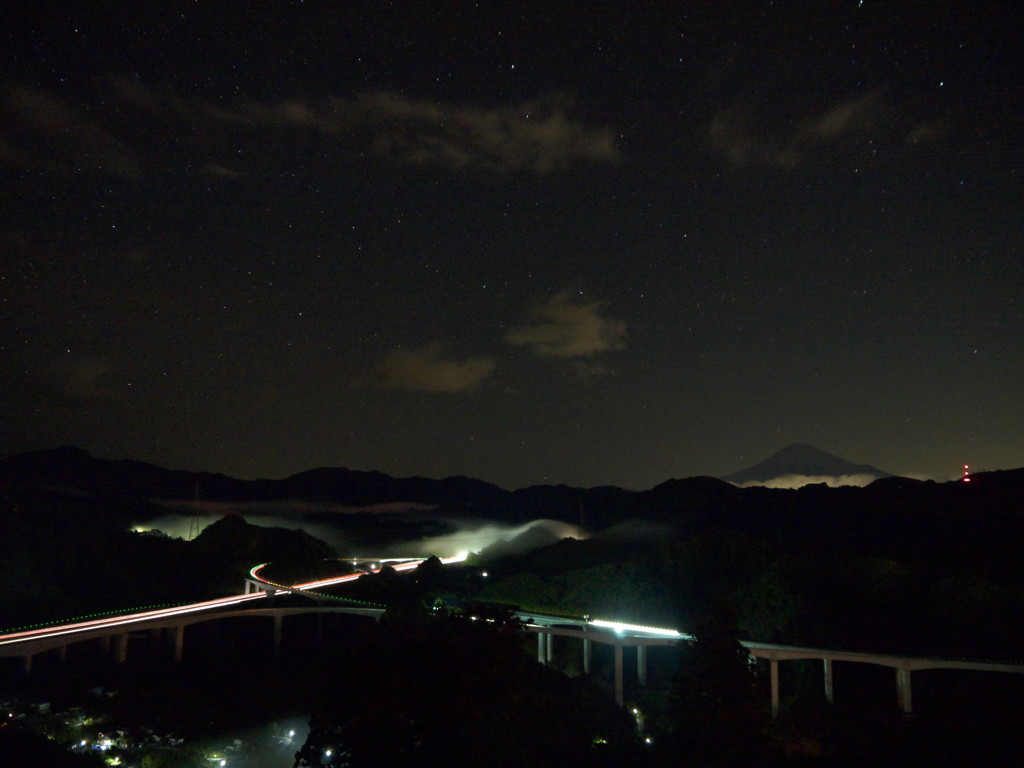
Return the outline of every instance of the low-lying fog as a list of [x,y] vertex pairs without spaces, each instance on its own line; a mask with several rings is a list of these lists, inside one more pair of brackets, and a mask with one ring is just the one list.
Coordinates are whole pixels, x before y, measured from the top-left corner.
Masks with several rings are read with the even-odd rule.
[[[158,531],[172,537],[187,539],[195,538],[201,531],[227,514],[238,513],[251,525],[301,530],[328,543],[343,557],[367,558],[437,556],[444,557],[479,551],[498,542],[509,542],[521,536],[524,544],[548,543],[569,537],[580,539],[587,535],[576,526],[556,520],[538,519],[517,526],[478,520],[459,520],[433,515],[422,505],[405,505],[399,513],[394,506],[354,510],[303,503],[295,506],[277,505],[269,511],[265,506],[246,507],[241,505],[201,502],[196,504],[181,504],[167,514],[133,525],[138,532]],[[366,515],[352,515],[353,512],[373,513],[386,525],[386,531],[373,527],[368,529]],[[435,530],[448,530],[452,532],[436,535],[415,535],[416,529],[425,527]],[[391,541],[385,545],[378,544],[383,532]],[[409,534],[402,532],[407,525]]]

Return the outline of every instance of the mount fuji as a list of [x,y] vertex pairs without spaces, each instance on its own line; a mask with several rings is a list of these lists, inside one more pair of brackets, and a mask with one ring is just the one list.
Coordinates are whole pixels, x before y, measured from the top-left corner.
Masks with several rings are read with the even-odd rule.
[[794,443],[784,448],[764,461],[720,478],[737,486],[761,486],[794,488],[813,483],[825,483],[831,486],[851,485],[864,486],[877,479],[892,476],[892,474],[870,465],[853,463],[808,444]]

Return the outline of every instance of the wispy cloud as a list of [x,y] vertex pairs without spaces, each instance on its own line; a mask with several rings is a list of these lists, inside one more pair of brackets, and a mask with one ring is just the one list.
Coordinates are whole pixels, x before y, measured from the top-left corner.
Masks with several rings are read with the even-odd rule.
[[496,366],[496,360],[486,357],[480,357],[458,360],[446,358],[441,344],[429,344],[418,348],[395,350],[378,366],[371,373],[369,378],[383,387],[400,390],[442,393],[455,393],[475,390],[491,375]]
[[220,178],[233,179],[237,179],[242,177],[241,173],[231,168],[215,163],[207,163],[202,167],[203,172],[208,175]]
[[797,141],[801,143],[824,143],[839,140],[850,132],[871,129],[881,119],[881,100],[876,91],[842,101],[832,106],[819,116],[813,117],[802,126],[797,135]]
[[710,121],[706,134],[708,144],[723,155],[733,167],[756,166],[772,166],[782,168],[794,168],[801,164],[812,151],[835,144],[853,135],[868,134],[882,122],[885,110],[880,94],[874,91],[836,102],[825,109],[786,123],[786,128],[771,130],[748,106],[734,106],[717,112]]
[[[245,156],[274,164],[289,162],[296,148],[316,140],[324,152],[351,159],[370,155],[396,165],[503,173],[552,174],[578,166],[615,164],[621,160],[611,127],[588,125],[573,115],[573,107],[566,98],[554,97],[513,104],[444,103],[389,91],[378,91],[314,100],[285,96],[272,100],[241,96],[229,101],[206,102],[168,91],[152,90],[136,78],[114,77],[97,85],[93,93],[74,99],[24,85],[8,87],[0,106],[0,161],[39,167],[64,167],[138,178],[145,163],[138,158],[152,157],[154,167],[169,161],[212,175],[234,178],[239,145],[245,148]],[[154,147],[174,148],[154,158]]]
[[934,144],[940,142],[946,138],[949,132],[949,127],[944,123],[936,121],[927,121],[915,125],[908,134],[906,138],[906,143],[912,145],[923,145]]
[[540,174],[554,173],[582,163],[618,163],[620,156],[609,127],[589,128],[571,117],[568,106],[557,101],[539,101],[485,108],[472,105],[445,104],[387,91],[376,91],[350,98],[334,98],[317,105],[292,98],[275,102],[241,101],[231,107],[205,106],[205,113],[217,121],[250,128],[283,127],[309,129],[349,143],[351,151],[370,150],[373,154],[399,163],[446,168],[454,170],[475,169],[496,172],[524,171]]
[[100,117],[95,117],[82,106],[29,86],[16,86],[7,89],[1,111],[3,128],[0,142],[5,148],[0,154],[0,158],[20,164],[89,172],[100,172],[134,179],[141,175],[140,164],[131,150]]
[[56,366],[55,375],[60,384],[60,392],[65,398],[78,403],[92,401],[107,401],[116,399],[117,394],[109,382],[111,367],[108,361],[102,357],[92,357],[69,362],[60,361]]
[[625,349],[626,326],[624,322],[601,316],[602,302],[598,301],[576,303],[574,291],[566,290],[552,296],[547,302],[532,308],[530,324],[512,328],[506,335],[506,342],[516,346],[525,346],[537,355],[543,357],[574,358],[591,356],[599,353]]

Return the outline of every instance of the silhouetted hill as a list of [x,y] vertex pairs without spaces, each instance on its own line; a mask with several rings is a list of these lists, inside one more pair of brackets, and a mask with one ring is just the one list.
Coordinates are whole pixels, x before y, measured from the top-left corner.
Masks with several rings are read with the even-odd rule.
[[[359,542],[408,542],[458,530],[464,520],[523,523],[545,517],[578,525],[597,535],[547,546],[553,539],[541,529],[487,555],[541,545],[492,568],[506,601],[547,600],[561,611],[583,604],[625,614],[639,605],[668,621],[684,621],[672,605],[710,606],[725,595],[738,601],[757,636],[801,644],[855,642],[868,649],[898,642],[920,649],[934,635],[936,652],[998,652],[1020,647],[1019,606],[1024,604],[1024,562],[1018,554],[1024,530],[1024,469],[975,474],[968,482],[924,482],[889,476],[863,487],[810,484],[796,489],[742,488],[712,477],[672,479],[641,493],[610,487],[535,486],[510,492],[472,478],[392,478],[382,473],[321,468],[280,480],[241,481],[217,475],[166,470],[142,462],[98,460],[77,449],[57,449],[0,460],[0,560],[6,563],[17,589],[8,590],[0,611],[11,622],[100,610],[105,606],[128,605],[236,590],[244,573],[255,563],[293,558],[306,562],[330,555],[325,546],[298,530],[259,528],[230,513],[192,541],[134,534],[130,527],[146,509],[183,506],[161,500],[192,500],[198,484],[202,500],[220,497],[219,512],[249,511],[242,501],[298,500],[295,527],[323,522]],[[979,622],[993,625],[992,642],[980,645],[969,629]],[[334,505],[382,506],[370,511],[337,515]],[[901,625],[890,637],[873,637],[869,627]],[[406,503],[406,514],[381,514],[380,509],[401,508]]]
[[[888,476],[863,487],[810,484],[795,490],[756,487],[741,488],[710,476],[669,480],[647,491],[635,492],[613,487],[536,486],[510,491],[464,476],[444,479],[394,478],[382,473],[333,468],[314,469],[280,480],[245,481],[214,474],[167,470],[143,462],[99,460],[78,449],[63,448],[14,456],[0,461],[0,489],[36,491],[101,502],[74,508],[101,510],[106,517],[127,521],[144,517],[137,512],[154,500],[192,500],[198,494],[203,501],[250,502],[293,500],[360,507],[409,504],[408,514],[386,518],[394,529],[389,540],[402,539],[404,525],[409,535],[419,535],[416,524],[430,520],[472,519],[519,523],[541,518],[565,521],[595,532],[622,523],[649,522],[671,526],[677,537],[714,529],[732,530],[763,538],[787,550],[822,554],[857,553],[946,564],[951,571],[986,573],[1024,583],[1024,567],[1015,550],[1024,530],[1024,469],[975,474],[969,482],[923,482]],[[853,465],[804,445],[783,453],[816,463],[775,463],[790,469],[809,471],[862,471],[867,465]],[[385,520],[378,514],[346,516],[336,524],[357,526],[364,535],[371,526],[367,518]],[[323,523],[335,514],[327,507],[307,515]]]
[[218,474],[165,469],[148,463],[131,460],[110,460],[93,457],[80,448],[63,447],[54,449],[20,454],[0,460],[0,481],[22,487],[35,487],[67,492],[151,499],[250,502],[296,499],[360,506],[400,501],[433,505],[451,504],[472,505],[499,503],[509,497],[508,492],[486,482],[470,478],[454,477],[438,480],[422,478],[393,478],[381,472],[351,470],[344,468],[320,468],[302,472],[280,480],[241,480]]
[[[723,480],[738,485],[750,483],[765,483],[777,478],[793,476],[807,478],[823,478],[888,477],[892,474],[865,464],[855,464],[807,444],[797,443],[788,446],[758,464],[725,476]],[[849,484],[864,485],[858,482]]]
[[107,460],[93,457],[83,450],[73,447],[60,448],[20,454],[0,460],[0,479],[11,484],[102,495],[167,499],[192,499],[198,495],[207,500],[228,500],[257,499],[266,494],[265,481],[243,481],[219,474],[170,470],[136,460]]
[[439,480],[418,477],[406,478],[395,478],[380,472],[351,470],[343,468],[318,468],[293,475],[278,482],[276,493],[283,498],[300,498],[312,500],[327,500],[359,506],[397,501],[403,501],[426,504],[466,504],[470,505],[494,503],[507,497],[507,492],[492,484],[466,477],[451,477]]

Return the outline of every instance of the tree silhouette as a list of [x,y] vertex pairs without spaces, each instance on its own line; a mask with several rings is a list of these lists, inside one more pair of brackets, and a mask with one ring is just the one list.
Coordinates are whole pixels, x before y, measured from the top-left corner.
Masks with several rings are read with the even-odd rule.
[[667,720],[663,725],[668,732],[661,744],[660,751],[665,765],[750,766],[765,754],[766,742],[764,731],[767,717],[758,692],[756,679],[748,653],[738,642],[735,617],[731,608],[721,607],[697,621],[694,628],[695,639],[685,644],[681,651],[679,667],[670,695]]

